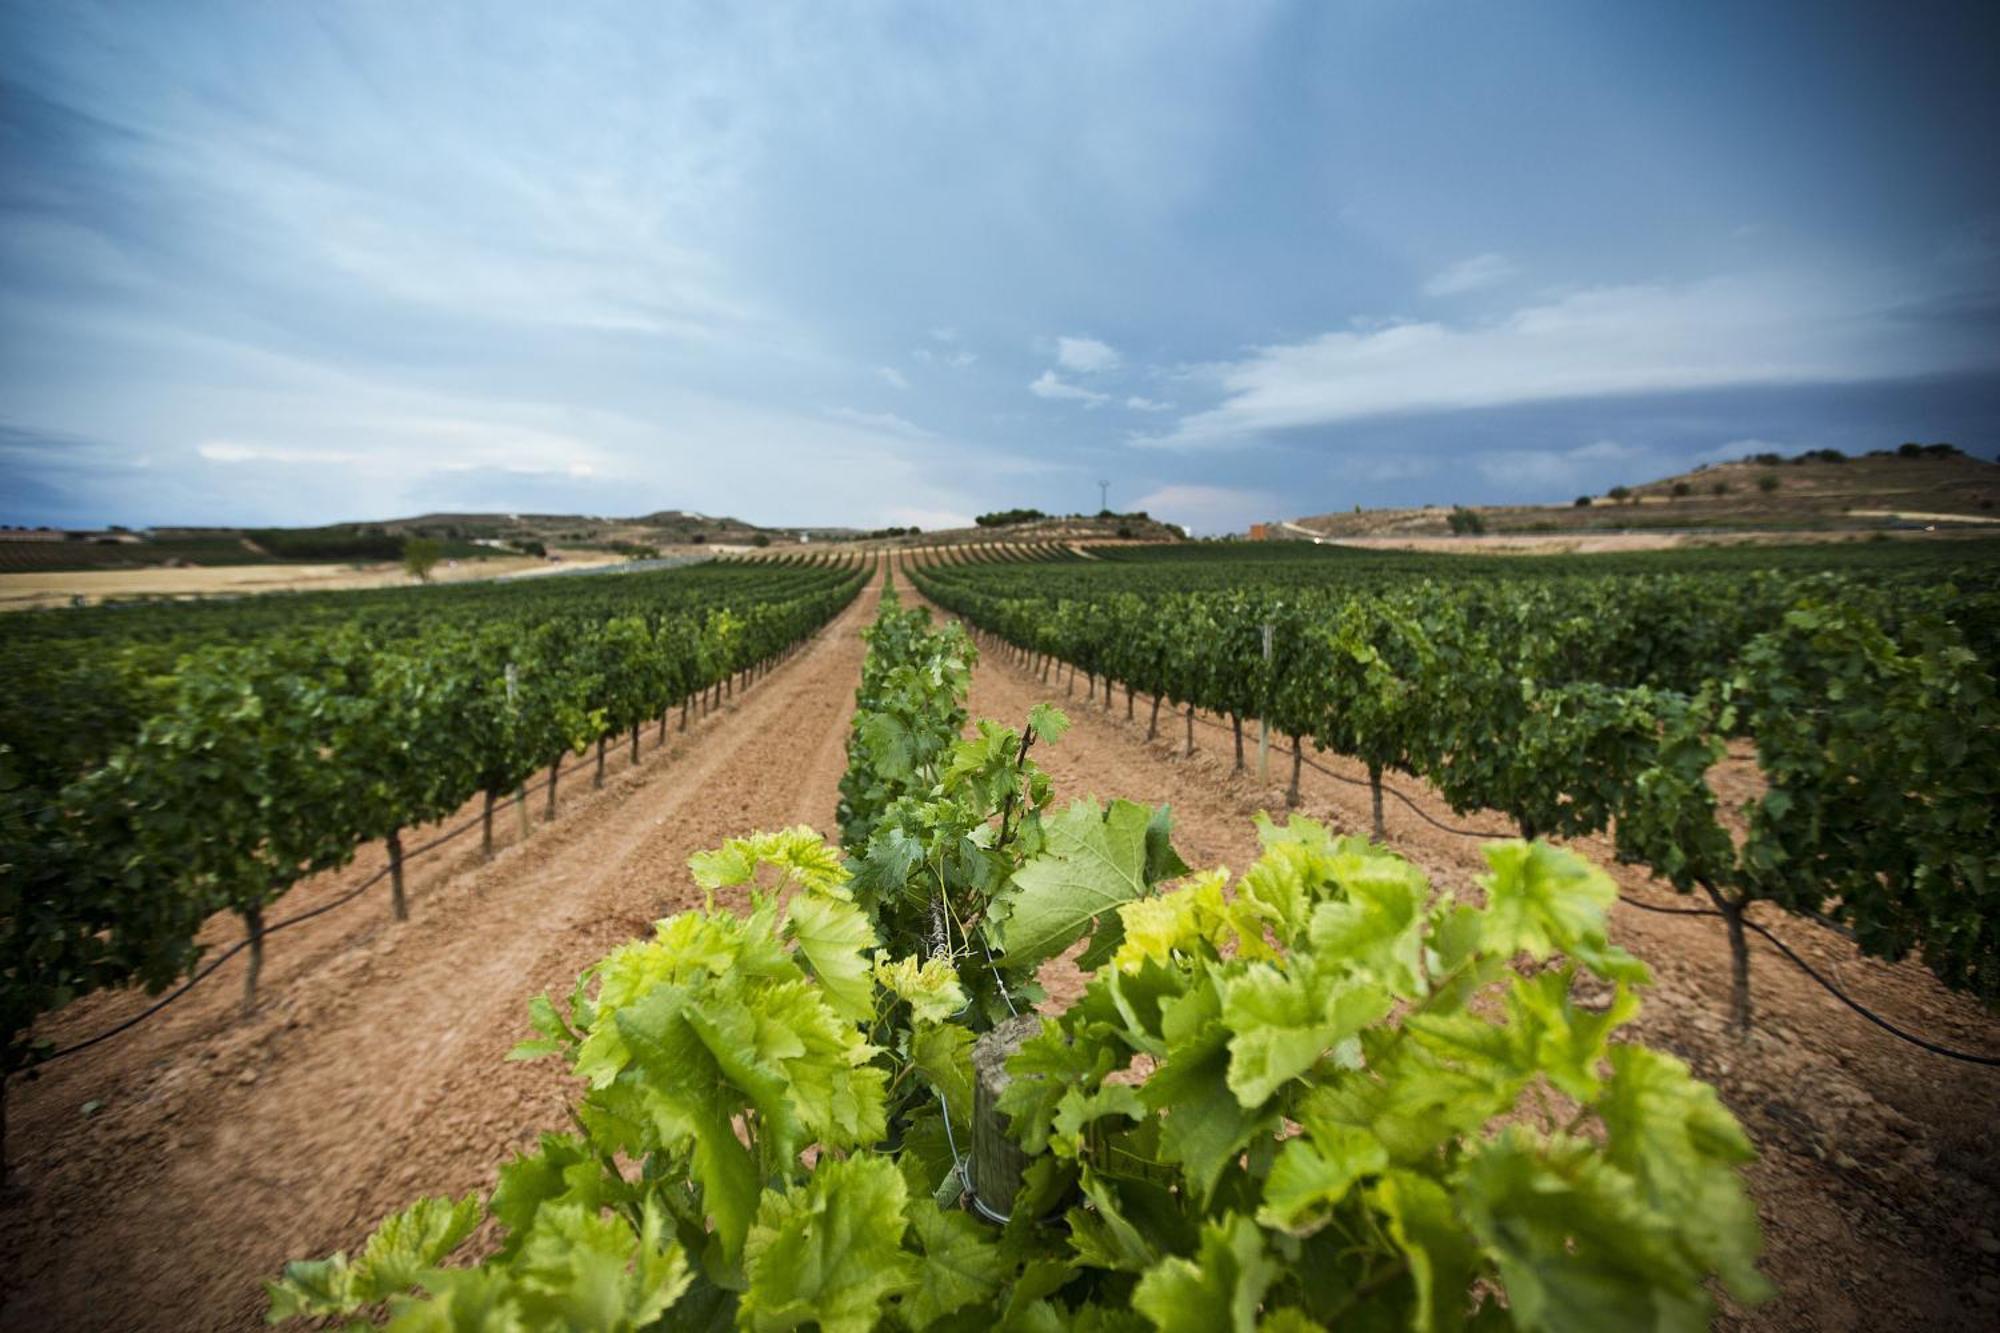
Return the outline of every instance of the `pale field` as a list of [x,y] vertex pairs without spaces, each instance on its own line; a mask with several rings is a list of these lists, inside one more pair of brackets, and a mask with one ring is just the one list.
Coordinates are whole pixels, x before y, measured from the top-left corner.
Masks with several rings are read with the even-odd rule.
[[[310,591],[408,586],[414,582],[398,562],[378,562],[366,564],[284,564],[0,574],[0,611],[66,606],[79,596],[89,603],[142,596],[231,596],[283,591]],[[622,563],[623,557],[607,552],[560,551],[560,565],[527,555],[439,563],[431,579],[438,583],[505,577],[529,577],[563,570]]]

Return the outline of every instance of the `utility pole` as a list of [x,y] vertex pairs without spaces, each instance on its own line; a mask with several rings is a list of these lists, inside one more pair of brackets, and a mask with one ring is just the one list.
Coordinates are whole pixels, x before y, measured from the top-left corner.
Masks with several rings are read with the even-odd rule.
[[1098,483],[1100,487],[1100,513],[1108,509],[1108,491],[1109,481],[1101,480]]

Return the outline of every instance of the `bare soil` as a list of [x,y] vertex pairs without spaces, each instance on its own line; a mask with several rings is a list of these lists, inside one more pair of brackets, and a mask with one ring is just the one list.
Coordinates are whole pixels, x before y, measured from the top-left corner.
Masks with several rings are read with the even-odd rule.
[[[18,573],[0,574],[0,611],[66,606],[79,597],[90,603],[119,598],[229,596],[282,591],[319,591],[395,587],[412,583],[400,562],[376,562],[367,564],[308,564],[286,563]],[[622,562],[625,557],[605,552],[557,552],[564,557],[560,565],[530,556],[501,556],[439,564],[431,576],[435,583],[527,575]]]
[[[858,631],[873,619],[879,589],[870,589],[799,654],[682,735],[677,712],[662,749],[648,727],[636,767],[617,746],[605,790],[590,788],[595,756],[565,765],[558,820],[542,826],[542,796],[530,794],[536,831],[519,846],[513,810],[495,820],[508,845],[481,865],[477,831],[413,866],[410,921],[392,922],[384,889],[270,939],[259,1011],[241,1018],[241,966],[233,962],[154,1020],[8,1089],[9,1154],[15,1177],[0,1211],[0,1326],[16,1329],[261,1328],[264,1281],[290,1259],[355,1249],[379,1219],[418,1196],[490,1188],[499,1164],[544,1131],[562,1129],[571,1089],[554,1063],[505,1064],[504,1053],[526,1033],[526,1003],[538,992],[566,995],[579,971],[662,916],[702,901],[685,868],[688,855],[746,831],[805,823],[831,828],[863,648]],[[59,1043],[90,1034],[143,1006],[140,996],[93,996],[57,1016],[45,1033]],[[381,864],[375,852],[360,864],[302,885],[271,913],[275,919],[328,899]],[[211,923],[216,942],[237,937],[231,919]]]
[[[1948,1061],[1900,1042],[1846,1009],[1766,945],[1753,939],[1754,1031],[1741,1040],[1728,1029],[1729,953],[1721,921],[1711,918],[1662,916],[1621,904],[1612,912],[1612,938],[1647,962],[1655,975],[1632,1035],[1687,1060],[1741,1118],[1760,1154],[1745,1174],[1763,1222],[1767,1248],[1763,1268],[1781,1294],[1753,1312],[1726,1307],[1721,1326],[1756,1330],[1991,1329],[2000,1321],[2000,1071]],[[1139,695],[1131,723],[1121,688],[1108,711],[1053,674],[1048,685],[990,653],[973,676],[970,713],[1020,724],[1033,704],[1048,698],[1078,723],[1058,744],[1035,751],[1063,800],[1090,794],[1171,805],[1176,846],[1191,865],[1247,868],[1259,851],[1251,816],[1261,809],[1282,820],[1290,767],[1289,738],[1273,738],[1269,784],[1256,783],[1255,723],[1245,723],[1247,772],[1233,774],[1233,740],[1221,719],[1204,718],[1195,726],[1196,752],[1185,759],[1183,718],[1163,707],[1158,741],[1145,740],[1150,697]],[[1899,1025],[1960,1049],[2000,1055],[2000,1021],[1938,985],[1915,961],[1892,965],[1863,958],[1844,938],[1812,924],[1754,907],[1751,913],[1847,991]],[[1389,780],[1417,805],[1386,800],[1386,841],[1443,887],[1477,901],[1482,841],[1439,828],[1504,831],[1506,819],[1491,812],[1456,815],[1419,780],[1398,774]],[[1300,811],[1344,832],[1370,831],[1370,799],[1363,766],[1321,753],[1314,758],[1347,781],[1304,770]],[[1609,870],[1626,895],[1660,905],[1692,905],[1640,869],[1616,865],[1604,839],[1583,839],[1576,848]],[[1755,763],[1738,753],[1717,775],[1725,799],[1756,789]],[[1043,978],[1056,1008],[1077,995],[1081,979],[1059,959]]]

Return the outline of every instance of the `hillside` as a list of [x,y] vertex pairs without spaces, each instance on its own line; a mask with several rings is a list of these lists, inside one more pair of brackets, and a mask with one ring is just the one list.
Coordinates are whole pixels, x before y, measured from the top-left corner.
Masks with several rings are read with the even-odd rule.
[[[399,560],[404,540],[415,535],[436,540],[447,560],[482,560],[534,551],[646,555],[668,547],[730,546],[797,542],[802,529],[762,527],[739,519],[679,511],[662,511],[635,518],[610,518],[577,514],[438,513],[301,528],[161,526],[142,531],[104,530],[0,529],[0,573],[40,573],[289,564],[360,564]],[[850,536],[854,529],[807,528],[814,538]]]
[[891,546],[920,547],[973,545],[991,543],[1028,544],[1052,543],[1165,542],[1186,540],[1182,530],[1143,513],[1117,514],[1107,512],[1096,515],[1042,515],[1026,520],[995,525],[933,530],[857,534],[864,541],[879,541]]
[[[1849,458],[1825,450],[1783,458],[1773,454],[1716,464],[1560,504],[1471,507],[1485,533],[1498,535],[1665,531],[1832,533],[1930,526],[1981,527],[2000,523],[2000,465],[1961,453],[1905,445],[1916,453],[1886,450]],[[1367,509],[1308,517],[1268,525],[1269,537],[1389,538],[1451,536],[1454,506],[1436,505],[1417,508]]]

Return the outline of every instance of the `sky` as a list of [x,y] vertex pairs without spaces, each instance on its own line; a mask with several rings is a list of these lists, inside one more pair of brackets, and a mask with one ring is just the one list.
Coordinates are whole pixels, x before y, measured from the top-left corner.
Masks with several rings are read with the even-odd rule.
[[1056,512],[1141,509],[1204,533],[1363,505],[1559,501],[1745,453],[1947,440],[1991,458],[2000,435],[2000,29],[1989,4],[1596,0],[1147,3],[92,3],[0,0],[0,523],[311,524],[446,510],[634,515],[671,507],[777,524],[948,525],[1017,505]]

